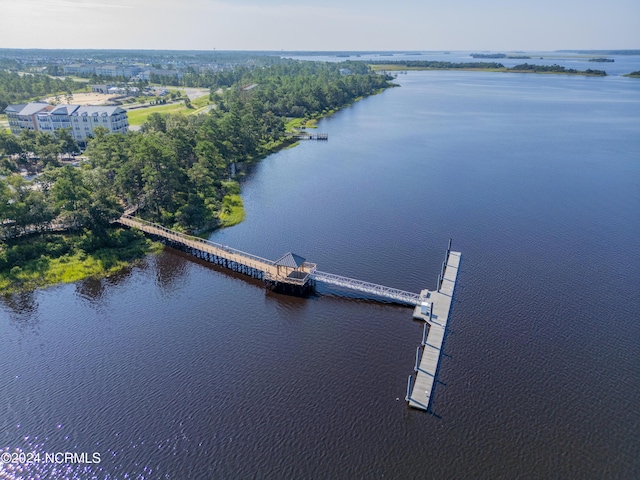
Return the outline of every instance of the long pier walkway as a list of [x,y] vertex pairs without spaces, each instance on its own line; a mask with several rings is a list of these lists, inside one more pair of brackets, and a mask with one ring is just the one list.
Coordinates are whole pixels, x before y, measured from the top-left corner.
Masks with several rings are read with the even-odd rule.
[[377,296],[395,302],[414,306],[420,304],[420,295],[418,294],[315,270],[316,264],[308,262],[303,258],[290,252],[274,261],[207,240],[172,230],[160,225],[132,216],[134,209],[130,209],[117,221],[124,225],[141,230],[147,234],[157,237],[174,247],[185,251],[197,257],[261,279],[269,286],[290,291],[302,291],[315,287],[315,282],[319,281],[345,288]]
[[443,267],[443,273],[438,280],[438,287],[435,292],[423,291],[420,296],[430,303],[430,308],[426,311],[419,306],[414,309],[414,318],[425,322],[424,326],[422,344],[416,349],[416,364],[414,369],[416,373],[415,384],[412,376],[409,376],[406,400],[411,407],[423,410],[429,410],[434,383],[436,379],[446,329],[448,321],[461,257],[461,253],[451,251],[449,246],[445,263]]
[[211,261],[215,263],[275,284],[283,283],[291,285],[302,286],[306,285],[315,271],[316,265],[306,262],[300,257],[290,254],[285,255],[278,262],[267,259],[204,239],[172,230],[161,225],[150,222],[125,214],[118,220],[121,224],[138,229],[150,235],[166,240],[172,246],[176,246],[198,257]]
[[207,240],[172,230],[160,225],[130,215],[135,212],[134,206],[125,212],[118,221],[122,225],[141,230],[147,234],[158,238],[171,246],[185,251],[197,257],[252,276],[263,280],[267,286],[274,288],[282,288],[287,291],[302,292],[314,288],[317,281],[383,298],[395,302],[415,306],[413,318],[424,321],[422,345],[417,348],[415,369],[416,377],[414,383],[413,376],[409,376],[406,399],[410,407],[429,411],[434,383],[436,379],[461,257],[460,252],[452,252],[450,239],[447,253],[437,285],[436,291],[423,290],[418,294],[324,272],[317,271],[316,264],[307,262],[301,257],[290,252],[275,261],[264,258]]

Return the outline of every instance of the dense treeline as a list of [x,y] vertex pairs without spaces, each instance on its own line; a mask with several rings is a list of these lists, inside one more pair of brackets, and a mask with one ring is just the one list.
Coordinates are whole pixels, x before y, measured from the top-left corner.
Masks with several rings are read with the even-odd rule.
[[75,153],[79,153],[78,144],[68,130],[60,129],[53,135],[43,132],[36,132],[32,130],[24,130],[19,137],[4,131],[0,132],[0,175],[8,175],[23,169],[29,174],[35,174],[41,172],[46,166],[59,166],[61,156],[65,155],[69,157]]
[[209,114],[188,116],[152,114],[138,133],[108,134],[106,130],[97,129],[85,153],[89,160],[78,169],[71,166],[56,167],[60,148],[72,149],[72,145],[66,145],[64,130],[57,139],[47,134],[28,132],[17,138],[4,135],[0,146],[13,162],[22,162],[22,167],[35,171],[45,167],[44,173],[32,183],[27,183],[17,174],[0,183],[0,215],[6,232],[18,234],[33,230],[44,230],[56,225],[90,228],[94,233],[105,229],[109,222],[120,215],[125,204],[140,204],[139,215],[171,227],[192,231],[215,226],[221,214],[230,214],[238,205],[239,184],[232,179],[236,165],[262,157],[285,143],[285,118],[318,115],[389,86],[388,78],[371,72],[365,64],[321,64],[290,62],[286,64],[251,70],[241,68],[236,84],[212,95],[216,106]]
[[607,76],[606,72],[601,70],[595,70],[589,69],[582,71],[574,69],[568,69],[562,66],[556,65],[535,65],[526,63],[524,64],[517,65],[509,69],[515,71],[528,71],[540,73],[559,73],[580,74],[584,74],[596,76]]
[[56,228],[75,229],[86,226],[99,235],[107,230],[110,221],[120,215],[123,209],[113,190],[106,172],[100,169],[79,169],[68,165],[61,168],[49,169],[39,177],[37,183],[27,182],[21,175],[14,175],[0,181],[0,217],[2,224],[3,235],[14,236],[35,231],[39,232]]
[[469,55],[473,58],[490,59],[502,59],[507,58],[507,55],[502,53],[490,54],[473,53]]
[[238,81],[240,87],[251,88],[251,96],[267,110],[278,116],[301,117],[336,108],[348,103],[359,97],[369,95],[381,89],[389,86],[389,77],[374,74],[365,63],[348,61],[340,63],[293,62],[271,66],[264,69],[240,70],[241,76]]
[[501,63],[493,62],[458,62],[432,61],[373,61],[367,63],[374,64],[394,65],[403,66],[408,68],[435,69],[441,70],[446,69],[504,69],[505,67]]
[[57,94],[67,94],[84,89],[87,85],[68,79],[56,79],[44,74],[22,74],[0,71],[0,111],[3,111],[10,104],[32,101],[34,99]]
[[[249,69],[248,67],[240,66],[233,69],[225,70],[218,72],[208,70],[202,73],[198,72],[191,68],[188,69],[180,83],[183,87],[203,87],[215,89],[223,87],[229,87],[238,82]],[[170,78],[159,77],[158,80],[172,81]],[[152,81],[156,77],[152,74]]]

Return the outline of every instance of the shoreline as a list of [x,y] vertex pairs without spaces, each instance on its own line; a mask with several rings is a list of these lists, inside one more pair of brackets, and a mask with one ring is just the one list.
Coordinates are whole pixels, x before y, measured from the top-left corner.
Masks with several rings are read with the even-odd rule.
[[[12,266],[0,269],[0,295],[9,295],[49,288],[61,284],[72,283],[89,278],[104,278],[109,277],[137,264],[149,255],[159,253],[163,248],[162,244],[152,241],[141,234],[121,228],[109,231],[109,240],[113,244],[99,246],[91,250],[91,244],[95,242],[95,237],[84,232],[49,233],[41,235],[35,234],[17,238],[5,245],[1,253],[4,260],[10,256],[21,257],[12,262]],[[30,255],[34,251],[40,252],[38,256]]]
[[[77,282],[89,278],[105,278],[118,273],[142,261],[147,255],[161,252],[165,246],[157,242],[153,242],[142,234],[134,230],[117,228],[110,231],[110,235],[114,234],[126,237],[119,245],[100,247],[88,252],[80,245],[76,244],[86,236],[94,236],[91,232],[65,232],[29,235],[16,239],[5,247],[28,250],[30,245],[39,245],[38,251],[44,253],[15,261],[0,270],[0,295],[9,295],[49,288],[57,285]],[[205,229],[196,235],[206,238],[217,230],[234,226],[244,221],[246,214],[241,192],[227,195],[223,198],[223,206],[218,217],[218,223],[210,229]],[[296,129],[317,128],[318,121],[354,104],[364,98],[382,93],[387,88],[381,88],[366,96],[358,97],[340,107],[321,112],[305,117],[297,117],[287,122],[285,129],[288,134]],[[242,162],[249,168],[267,157],[282,150],[292,148],[300,144],[300,141],[285,136],[278,141],[266,146],[263,153]],[[62,251],[50,251],[42,245],[57,244],[55,242],[64,244]],[[234,178],[239,184],[245,173],[241,173]],[[6,256],[6,248],[0,254]]]
[[[351,101],[337,108],[311,115],[310,117],[295,117],[288,121],[285,127],[286,133],[293,133],[298,129],[317,128],[317,122],[323,118],[328,117],[347,107],[351,106],[357,102],[364,99],[383,92],[387,89],[383,88],[375,91],[369,95],[357,97]],[[234,203],[229,214],[225,214],[221,212],[219,217],[220,223],[212,228],[204,230],[197,235],[206,238],[212,233],[220,229],[228,228],[243,222],[246,216],[244,205],[242,198],[242,192],[238,195],[233,195],[234,199]],[[247,160],[244,163],[249,167],[257,164],[269,156],[283,150],[293,148],[299,145],[300,141],[285,136],[279,141],[268,147],[263,154]],[[236,175],[236,181],[240,182],[245,175]],[[399,86],[393,83],[393,86],[387,88],[393,88]]]

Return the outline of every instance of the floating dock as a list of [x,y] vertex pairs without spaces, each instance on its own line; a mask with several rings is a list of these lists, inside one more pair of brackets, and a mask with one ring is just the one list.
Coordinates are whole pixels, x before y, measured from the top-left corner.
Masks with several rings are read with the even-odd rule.
[[[423,290],[420,295],[423,303],[415,307],[413,318],[424,321],[423,337],[421,346],[417,347],[415,369],[416,374],[415,383],[413,377],[409,375],[406,400],[409,406],[418,409],[428,411],[432,397],[433,387],[436,377],[455,287],[461,256],[461,252],[450,252],[450,242],[446,257],[439,277],[436,291]],[[429,306],[423,306],[427,302]]]

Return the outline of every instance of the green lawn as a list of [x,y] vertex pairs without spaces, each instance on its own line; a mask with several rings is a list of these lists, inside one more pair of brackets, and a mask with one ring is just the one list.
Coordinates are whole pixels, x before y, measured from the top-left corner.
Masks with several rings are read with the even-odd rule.
[[174,104],[162,105],[148,107],[131,110],[127,112],[128,120],[130,125],[142,125],[152,113],[169,114],[181,113],[189,111],[182,101]]
[[197,99],[191,102],[193,108],[187,108],[184,103],[184,101],[179,101],[175,103],[171,104],[154,106],[143,108],[128,110],[128,117],[129,125],[137,126],[143,124],[151,114],[155,113],[166,114],[175,114],[182,113],[188,115],[198,114],[203,111],[209,102],[208,95]]

